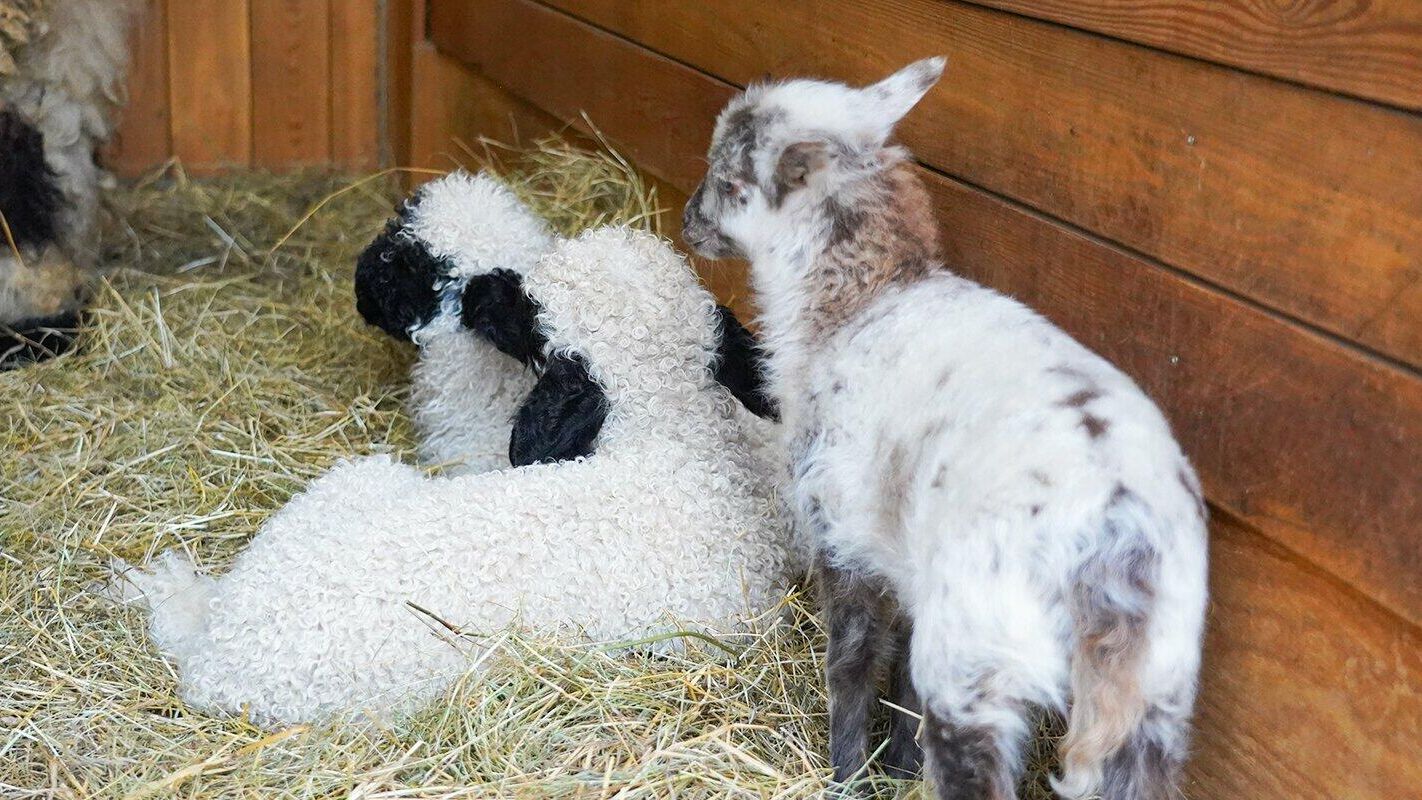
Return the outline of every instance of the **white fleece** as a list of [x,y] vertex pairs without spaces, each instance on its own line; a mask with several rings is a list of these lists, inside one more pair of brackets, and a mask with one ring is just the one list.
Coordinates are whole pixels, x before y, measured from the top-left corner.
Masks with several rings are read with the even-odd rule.
[[[124,574],[153,612],[149,633],[179,667],[184,699],[205,710],[234,713],[245,707],[261,723],[305,721],[355,709],[378,713],[432,698],[469,666],[482,638],[512,624],[577,640],[627,641],[695,622],[721,632],[776,603],[805,559],[783,523],[775,483],[782,469],[768,424],[752,416],[713,379],[709,368],[716,341],[715,303],[670,245],[647,233],[605,228],[559,244],[524,277],[526,290],[542,304],[541,323],[551,349],[582,353],[611,406],[590,458],[437,479],[382,456],[343,462],[276,513],[224,577],[204,578],[182,556],[166,554],[149,571]],[[468,634],[458,639],[420,608]]]

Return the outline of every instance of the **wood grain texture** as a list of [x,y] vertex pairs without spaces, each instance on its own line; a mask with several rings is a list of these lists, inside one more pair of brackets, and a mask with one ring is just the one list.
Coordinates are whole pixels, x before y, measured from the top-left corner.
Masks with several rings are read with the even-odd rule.
[[1422,759],[1417,758],[1418,742],[1422,742],[1422,634],[1320,572],[1231,521],[1221,519],[1212,524],[1211,599],[1193,758],[1188,768],[1186,795],[1192,799],[1285,798],[1292,800],[1390,800],[1415,796],[1422,781]]
[[414,53],[416,48],[425,45],[424,26],[416,18],[423,15],[424,0],[385,0],[384,32],[376,34],[382,51],[380,130],[380,163],[402,167],[412,165],[412,136],[416,121],[414,113],[414,89],[418,76]]
[[258,167],[272,168],[327,164],[331,159],[331,109],[330,0],[250,0],[252,18],[252,86],[253,163]]
[[[972,184],[995,191],[1412,365],[1422,365],[1422,118],[1010,14],[943,0],[725,0],[712,4],[679,0],[551,0],[547,3],[740,86],[768,75],[820,75],[862,84],[882,77],[914,58],[941,53],[950,58],[947,76],[901,127],[902,138],[923,161]],[[486,4],[432,0],[442,22],[459,13]],[[635,80],[620,87],[637,103]]]
[[[944,230],[950,265],[1032,304],[1130,373],[1163,405],[1196,463],[1215,502],[1415,623],[1422,619],[1422,425],[1422,380],[1134,255],[942,174],[924,170]],[[527,100],[568,121],[585,110],[609,137],[648,170],[687,192],[698,178],[712,118],[736,88],[569,18],[521,0],[484,0],[456,3],[433,0],[433,32],[438,45]],[[517,42],[501,43],[507,30],[522,31]]]
[[247,0],[182,0],[168,5],[168,53],[173,152],[189,170],[199,174],[227,167],[246,167],[251,161],[252,96],[250,51],[249,6]]
[[1306,0],[1284,3],[1255,0],[1176,0],[1166,3],[1155,0],[970,0],[976,4],[1002,9],[1298,82],[1416,110],[1422,110],[1422,5],[1412,0]]
[[378,0],[335,0],[329,3],[329,105],[329,150],[332,163],[341,168],[365,171],[374,169],[380,164],[380,111],[382,60],[381,44],[378,30],[380,9]]
[[107,158],[108,165],[121,175],[135,175],[162,163],[168,159],[172,151],[170,126],[167,39],[167,0],[146,0],[130,38],[130,61],[125,106],[120,113],[119,126]]

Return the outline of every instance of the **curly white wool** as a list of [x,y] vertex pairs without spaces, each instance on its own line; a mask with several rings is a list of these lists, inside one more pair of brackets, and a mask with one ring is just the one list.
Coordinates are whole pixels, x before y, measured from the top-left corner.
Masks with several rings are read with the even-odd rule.
[[421,187],[402,235],[419,240],[433,257],[445,260],[452,270],[437,288],[441,291],[440,314],[410,334],[422,351],[412,374],[410,413],[419,434],[418,456],[423,464],[457,465],[460,471],[480,472],[508,466],[509,420],[534,384],[533,374],[483,339],[460,327],[460,296],[469,279],[501,268],[526,274],[553,245],[554,236],[546,224],[500,182],[486,174],[457,171]]
[[[605,228],[559,244],[524,278],[528,292],[542,304],[541,324],[552,348],[582,352],[612,404],[594,455],[586,459],[446,478],[427,478],[418,469],[378,457],[342,463],[274,515],[225,577],[201,577],[181,556],[165,555],[152,573],[128,573],[153,610],[150,635],[179,665],[184,699],[207,710],[234,712],[244,708],[264,724],[306,720],[355,709],[376,713],[429,699],[469,666],[479,636],[515,624],[534,631],[602,641],[627,641],[693,621],[722,631],[776,603],[805,559],[783,522],[774,484],[781,469],[767,424],[746,412],[710,374],[717,322],[714,302],[673,249],[647,233]],[[457,643],[417,605],[473,635]]]

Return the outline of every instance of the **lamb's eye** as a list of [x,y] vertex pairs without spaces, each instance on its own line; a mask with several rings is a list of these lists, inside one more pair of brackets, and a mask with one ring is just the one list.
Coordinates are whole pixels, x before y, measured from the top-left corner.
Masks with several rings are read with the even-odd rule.
[[740,188],[735,182],[726,180],[718,180],[718,190],[722,197],[733,199],[739,196],[740,192]]

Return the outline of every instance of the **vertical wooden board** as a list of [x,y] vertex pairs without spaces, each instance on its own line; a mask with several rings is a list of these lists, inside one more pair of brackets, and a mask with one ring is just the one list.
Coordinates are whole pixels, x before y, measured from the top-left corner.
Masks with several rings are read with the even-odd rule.
[[119,127],[108,157],[109,165],[122,175],[135,175],[165,162],[171,155],[167,27],[167,0],[145,0],[130,37],[130,58],[126,105],[120,113]]
[[1390,800],[1417,796],[1422,776],[1422,633],[1311,566],[1228,519],[1212,524],[1211,601],[1195,737],[1185,796],[1192,798],[1288,798],[1292,800]]
[[333,164],[358,171],[374,169],[380,161],[380,78],[384,71],[381,67],[381,24],[379,0],[336,0],[330,4],[330,150]]
[[385,17],[380,38],[381,60],[380,90],[382,99],[380,113],[379,150],[381,163],[394,166],[406,166],[412,163],[411,147],[414,124],[413,87],[419,82],[413,53],[424,41],[423,14],[424,0],[385,0]]
[[248,0],[178,0],[168,5],[168,58],[173,151],[190,170],[201,173],[225,167],[246,167],[251,161],[252,90],[251,77],[249,13]]
[[329,163],[331,156],[330,0],[250,0],[252,31],[252,128],[253,164],[275,169]]

